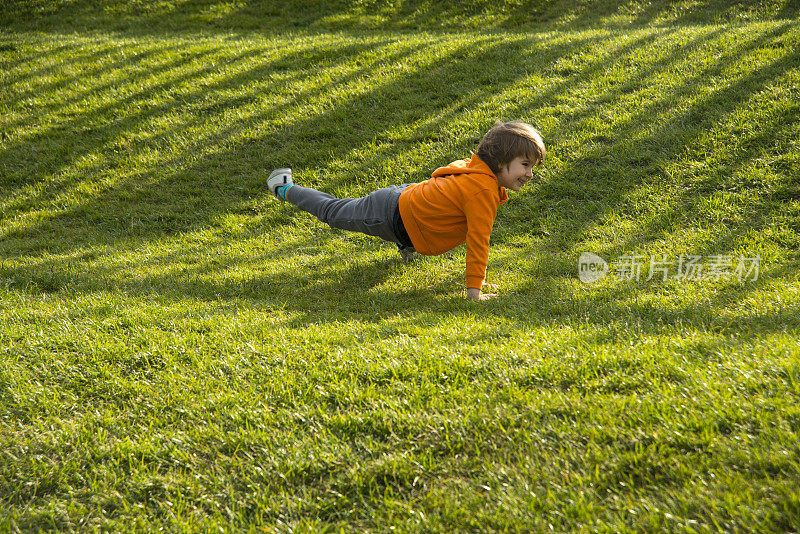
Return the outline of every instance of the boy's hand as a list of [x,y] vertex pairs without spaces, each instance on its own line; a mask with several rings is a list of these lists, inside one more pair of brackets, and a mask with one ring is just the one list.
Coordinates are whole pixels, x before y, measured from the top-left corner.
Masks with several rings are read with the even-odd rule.
[[[472,300],[487,300],[495,298],[499,295],[496,294],[491,294],[481,293],[481,290],[477,288],[467,288],[467,294],[468,298]],[[498,286],[494,284],[484,284],[483,287],[496,290]]]

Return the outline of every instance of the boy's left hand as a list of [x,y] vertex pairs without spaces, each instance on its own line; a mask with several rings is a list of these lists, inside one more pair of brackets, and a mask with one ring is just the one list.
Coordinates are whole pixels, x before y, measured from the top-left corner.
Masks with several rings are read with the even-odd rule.
[[[473,288],[467,288],[467,295],[469,299],[476,300],[487,300],[492,299],[497,297],[499,295],[492,293],[482,293],[481,289]],[[483,284],[482,289],[496,290],[500,287],[495,284]]]
[[[499,289],[499,285],[486,283],[482,285],[482,290],[487,290],[496,291]],[[480,300],[487,300],[496,298],[499,296],[495,293],[481,293]]]

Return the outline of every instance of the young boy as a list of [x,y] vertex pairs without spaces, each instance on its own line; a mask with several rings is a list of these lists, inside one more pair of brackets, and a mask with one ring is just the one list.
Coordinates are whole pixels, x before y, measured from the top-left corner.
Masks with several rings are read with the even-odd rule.
[[532,168],[543,163],[546,152],[541,136],[536,129],[526,123],[498,121],[485,135],[471,158],[454,162],[435,171],[431,179],[418,183],[384,188],[358,199],[339,199],[325,193],[293,184],[291,168],[273,170],[267,181],[269,189],[278,199],[289,202],[333,227],[372,235],[397,244],[403,259],[409,261],[417,254],[438,255],[466,242],[466,274],[467,296],[475,300],[486,300],[497,295],[482,293],[482,287],[497,288],[484,282],[488,258],[489,240],[498,207],[509,199],[505,190],[519,191],[532,177]]

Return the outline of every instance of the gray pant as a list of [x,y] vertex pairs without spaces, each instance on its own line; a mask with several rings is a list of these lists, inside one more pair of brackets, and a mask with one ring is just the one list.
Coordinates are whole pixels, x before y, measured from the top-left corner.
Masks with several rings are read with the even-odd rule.
[[363,233],[368,235],[375,236],[403,247],[404,245],[398,231],[398,224],[402,225],[399,215],[399,198],[401,193],[409,184],[379,189],[364,197],[355,199],[348,198],[340,199],[326,193],[296,185],[288,189],[286,199],[300,209],[312,214],[320,220],[334,228]]

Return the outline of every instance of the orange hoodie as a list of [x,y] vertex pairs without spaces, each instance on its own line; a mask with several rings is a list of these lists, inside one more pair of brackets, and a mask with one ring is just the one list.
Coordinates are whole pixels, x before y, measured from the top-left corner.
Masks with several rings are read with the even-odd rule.
[[445,167],[437,169],[429,180],[407,187],[400,196],[399,207],[404,225],[416,251],[425,255],[435,255],[443,253],[465,242],[467,246],[466,267],[466,286],[479,289],[483,286],[488,259],[489,240],[498,207],[509,200],[505,189],[498,184],[497,179],[488,166],[474,154],[471,159],[456,161]]

